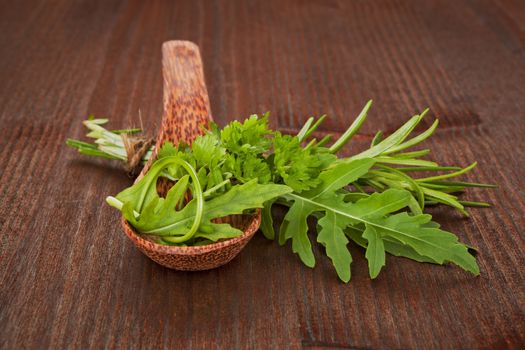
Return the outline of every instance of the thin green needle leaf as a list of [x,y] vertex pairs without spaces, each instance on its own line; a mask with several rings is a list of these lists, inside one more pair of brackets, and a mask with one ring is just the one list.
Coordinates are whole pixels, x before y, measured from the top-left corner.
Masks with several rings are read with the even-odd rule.
[[95,145],[78,140],[68,138],[66,141],[66,145],[67,145],[74,148],[81,149],[79,148],[88,149],[93,149],[97,150],[97,149],[96,145]]
[[330,134],[325,136],[314,146],[319,147],[323,146],[331,140],[332,136],[332,134],[331,136]]
[[484,202],[468,201],[459,201],[459,203],[466,207],[477,207],[486,208],[491,207],[491,204],[489,203]]
[[468,217],[470,215],[464,209],[463,205],[458,201],[456,196],[454,196],[438,191],[422,187],[423,191],[428,198],[455,208],[459,211],[464,215]]
[[414,193],[419,204],[421,210],[424,210],[424,197],[425,199],[424,193],[419,184],[413,179],[409,176],[402,172],[395,169],[396,168],[389,167],[382,165],[379,164],[378,166],[397,175],[398,177],[407,182]]
[[422,157],[429,154],[430,153],[430,149],[424,149],[422,150],[417,151],[402,153],[398,153],[394,155],[392,155],[393,158],[402,159],[409,159]]
[[94,156],[115,160],[125,160],[125,158],[118,156],[113,155],[103,151],[94,149],[79,149],[79,153],[90,156]]
[[471,187],[484,188],[497,188],[498,186],[493,184],[475,183],[469,182],[465,182],[445,181],[432,181],[427,183],[436,184],[437,185],[452,186]]
[[382,141],[383,133],[382,131],[378,131],[375,135],[372,141],[371,142],[371,147],[372,147],[378,144]]
[[369,158],[375,157],[382,154],[386,151],[402,142],[412,131],[419,123],[422,117],[419,115],[414,116],[407,122],[392,134],[378,144],[361,153],[350,158],[350,159]]
[[378,191],[382,191],[387,187],[374,180],[370,179],[366,179],[364,182],[368,185],[378,190]]
[[[434,133],[437,128],[439,124],[439,120],[436,119],[432,125],[426,131],[411,139],[403,143],[389,149],[384,154],[389,154],[398,152],[405,149],[412,147],[422,142],[428,138]],[[420,116],[424,116],[428,112],[427,108]]]
[[203,193],[204,197],[208,197],[215,193],[217,191],[225,186],[230,183],[230,179],[227,179],[210,188]]
[[397,170],[405,172],[415,172],[434,171],[454,171],[463,169],[461,167],[445,166],[421,166],[419,167],[402,167],[396,168]]
[[437,166],[437,163],[430,161],[418,159],[399,159],[392,157],[374,157],[375,160],[380,163],[399,165],[419,166],[430,167]]
[[477,164],[477,162],[475,162],[463,169],[452,173],[429,177],[417,179],[416,181],[421,182],[428,182],[445,179],[448,178],[456,177],[465,173],[473,169]]
[[326,118],[326,115],[322,115],[315,123],[314,125],[310,127],[304,136],[303,140],[304,139],[307,139],[319,126]]
[[314,146],[317,140],[315,138],[313,139],[302,149],[307,150]]
[[[335,153],[341,149],[344,145],[350,141],[352,137],[356,134],[365,120],[368,112],[372,104],[372,100],[369,100],[359,115],[345,132],[329,149],[330,153]],[[364,156],[360,158],[367,158],[367,156]]]
[[424,187],[437,190],[444,192],[460,192],[464,191],[465,187],[463,186],[457,186],[442,184],[444,185],[433,184],[435,183],[417,182],[423,187]]
[[301,129],[297,134],[297,137],[301,143],[304,139],[306,139],[306,133],[307,133],[310,126],[313,123],[314,119],[313,117],[309,117]]
[[118,160],[125,160],[125,158],[118,156],[112,154],[99,149],[96,145],[73,139],[67,139],[65,144],[78,150],[79,153],[90,156],[102,157],[103,158]]

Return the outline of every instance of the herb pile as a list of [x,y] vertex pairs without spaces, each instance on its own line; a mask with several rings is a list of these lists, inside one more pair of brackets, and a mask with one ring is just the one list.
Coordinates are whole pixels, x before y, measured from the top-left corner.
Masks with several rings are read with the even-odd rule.
[[[333,143],[330,134],[319,140],[311,137],[325,118],[309,118],[297,135],[285,135],[268,127],[268,114],[261,116],[253,115],[242,123],[235,120],[222,129],[212,123],[204,135],[195,139],[192,145],[164,143],[147,174],[132,186],[106,201],[118,210],[140,234],[151,236],[158,244],[179,245],[203,245],[239,236],[242,232],[226,223],[214,223],[213,219],[235,214],[249,213],[257,208],[262,208],[261,232],[269,239],[277,239],[281,246],[290,240],[292,249],[308,267],[315,267],[315,261],[307,220],[314,216],[317,224],[316,241],[323,246],[340,279],[347,283],[350,279],[352,258],[347,246],[350,241],[366,249],[370,278],[376,278],[385,264],[386,253],[419,261],[438,264],[453,263],[474,274],[479,274],[479,268],[468,246],[459,242],[457,236],[442,229],[425,210],[428,205],[445,204],[468,216],[465,206],[487,207],[487,203],[461,201],[457,195],[468,187],[494,187],[490,185],[456,181],[452,179],[471,170],[476,163],[465,168],[440,166],[434,162],[420,158],[430,153],[429,149],[411,150],[431,136],[438,126],[437,120],[425,131],[413,137],[413,130],[420,123],[427,111],[413,117],[388,137],[383,138],[381,132],[377,133],[368,149],[350,157],[339,157],[335,154],[358,132],[371,105],[371,100],[349,128]],[[92,119],[84,123],[91,131],[88,136],[96,139],[95,145],[71,139],[66,142],[84,154],[122,160],[127,159],[121,134],[140,131],[136,129],[109,131],[101,126],[108,120]],[[279,230],[275,234],[272,213],[272,205],[286,206],[287,211]],[[163,199],[158,195],[156,185],[159,178],[166,178],[175,182]],[[144,162],[151,156],[151,150],[145,153]],[[434,173],[425,177],[412,175]]]

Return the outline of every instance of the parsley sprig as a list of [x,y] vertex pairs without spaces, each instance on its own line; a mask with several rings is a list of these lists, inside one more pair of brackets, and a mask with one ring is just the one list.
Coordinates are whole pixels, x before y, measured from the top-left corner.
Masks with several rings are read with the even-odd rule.
[[[336,153],[349,142],[364,122],[371,105],[370,100],[356,119],[340,137],[331,143],[332,135],[327,135],[319,140],[311,137],[326,117],[308,119],[297,135],[285,135],[268,127],[268,115],[253,115],[243,122],[233,121],[222,129],[212,123],[204,135],[195,139],[192,145],[165,143],[148,172],[137,183],[107,200],[110,205],[118,209],[140,234],[146,235],[160,244],[179,245],[201,245],[239,236],[243,232],[226,223],[216,223],[214,219],[237,214],[248,213],[256,208],[262,208],[262,232],[269,239],[277,238],[280,246],[291,240],[291,248],[307,266],[314,267],[316,262],[312,247],[312,237],[325,248],[326,255],[330,258],[340,279],[346,282],[350,280],[352,258],[347,246],[350,241],[366,249],[370,278],[376,278],[386,262],[386,253],[419,261],[438,264],[453,263],[474,274],[479,274],[479,268],[468,246],[460,243],[457,236],[442,229],[425,210],[430,205],[441,204],[452,207],[468,217],[467,207],[487,207],[487,203],[460,200],[459,194],[470,187],[494,187],[490,185],[454,180],[476,167],[476,162],[464,168],[444,166],[423,158],[431,152],[427,149],[413,150],[433,134],[439,125],[437,120],[426,130],[414,136],[414,130],[429,110],[414,116],[392,134],[384,138],[381,132],[377,133],[368,149],[349,157],[338,157]],[[94,119],[84,121],[96,143],[92,144],[68,139],[69,145],[88,155],[124,160],[127,156],[120,136],[123,131],[108,131],[102,126],[107,120]],[[285,206],[287,211],[276,235],[272,214],[273,205]],[[156,184],[162,176],[175,182],[164,198],[157,193]],[[308,219],[316,218],[317,233],[308,234]],[[144,157],[145,162],[151,154],[150,150]]]

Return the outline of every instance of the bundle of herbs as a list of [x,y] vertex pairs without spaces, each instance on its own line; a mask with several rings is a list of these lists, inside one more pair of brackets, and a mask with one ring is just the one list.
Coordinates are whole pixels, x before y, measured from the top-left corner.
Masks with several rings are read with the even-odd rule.
[[[437,120],[425,131],[413,137],[413,131],[427,112],[414,116],[386,139],[378,132],[367,150],[349,157],[338,157],[337,152],[351,140],[365,120],[371,105],[370,100],[350,127],[333,143],[331,134],[319,140],[311,137],[325,118],[309,118],[297,135],[285,135],[268,127],[268,114],[261,116],[253,115],[243,122],[233,121],[222,129],[212,122],[203,136],[197,137],[191,145],[164,143],[147,173],[132,186],[107,200],[108,204],[120,210],[127,221],[142,235],[146,235],[159,244],[188,246],[203,245],[240,236],[242,232],[226,223],[215,223],[214,219],[246,213],[262,207],[261,230],[267,239],[277,239],[282,246],[290,239],[292,249],[308,267],[314,267],[315,261],[307,223],[308,217],[315,217],[317,224],[316,241],[323,246],[340,279],[347,283],[350,279],[352,258],[347,246],[350,241],[366,249],[370,278],[376,278],[385,264],[386,253],[419,261],[438,264],[452,263],[476,275],[480,272],[471,248],[459,242],[457,236],[442,229],[425,210],[430,205],[442,204],[451,207],[468,217],[466,206],[487,207],[487,203],[461,201],[457,195],[469,187],[494,187],[490,185],[453,180],[475,167],[476,162],[465,168],[445,166],[420,158],[430,153],[429,149],[411,150],[432,135],[438,126]],[[104,129],[105,119],[89,119],[84,122],[90,132],[87,136],[96,139],[93,144],[69,139],[67,144],[88,155],[128,161],[127,140],[140,129],[110,130]],[[275,234],[272,213],[272,205],[282,205],[288,209],[279,230]],[[158,195],[156,185],[159,178],[166,178],[175,182],[163,199]],[[141,154],[143,164],[151,157],[153,146],[147,145]],[[412,174],[430,174],[426,178]]]

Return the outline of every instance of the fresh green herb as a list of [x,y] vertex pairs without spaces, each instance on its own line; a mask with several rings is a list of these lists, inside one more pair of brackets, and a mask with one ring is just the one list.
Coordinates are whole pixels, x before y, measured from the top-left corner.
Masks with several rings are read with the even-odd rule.
[[[413,131],[429,110],[413,117],[387,138],[380,131],[374,136],[369,149],[350,157],[337,157],[336,153],[350,141],[364,122],[371,105],[370,100],[356,119],[344,133],[328,147],[333,135],[327,135],[320,140],[310,138],[325,118],[309,118],[297,135],[284,135],[268,128],[268,113],[260,117],[253,115],[242,123],[235,120],[222,129],[212,123],[204,135],[195,139],[192,145],[164,143],[147,173],[135,184],[107,201],[110,205],[120,210],[126,219],[140,234],[147,235],[160,244],[183,245],[202,245],[238,236],[243,232],[228,224],[217,224],[214,220],[226,216],[247,213],[256,208],[262,208],[262,232],[269,239],[275,239],[272,205],[286,206],[287,211],[278,233],[278,242],[283,245],[290,240],[292,249],[307,266],[314,267],[316,262],[310,238],[315,235],[317,242],[323,246],[340,279],[346,282],[350,280],[352,258],[347,246],[350,241],[366,249],[370,278],[376,278],[386,263],[386,253],[418,261],[438,264],[453,263],[474,274],[479,274],[479,268],[468,246],[459,242],[457,236],[441,229],[425,211],[428,205],[445,204],[467,216],[466,207],[487,207],[488,203],[459,200],[459,194],[470,187],[495,187],[491,185],[454,180],[476,167],[476,162],[464,168],[444,166],[423,158],[431,152],[427,149],[412,150],[434,133],[438,125],[437,119],[426,131],[413,136]],[[126,161],[128,157],[123,139],[138,129],[109,131],[101,126],[108,120],[92,119],[84,122],[91,131],[87,136],[95,139],[95,145],[70,139],[66,143],[84,154]],[[163,199],[157,192],[158,178],[166,178],[175,182]],[[309,235],[308,222],[310,216],[317,221],[317,233]],[[151,155],[151,149],[143,154],[144,163]]]

